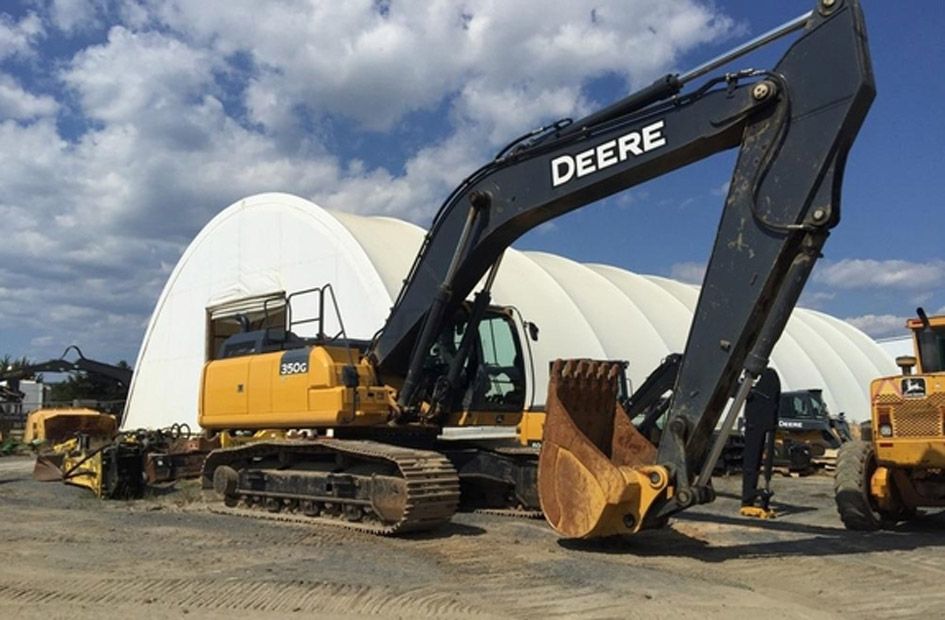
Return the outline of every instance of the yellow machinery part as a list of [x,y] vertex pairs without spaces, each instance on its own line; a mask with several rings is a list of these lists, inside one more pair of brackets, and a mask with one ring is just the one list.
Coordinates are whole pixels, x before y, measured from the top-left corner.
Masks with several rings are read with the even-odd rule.
[[40,481],[61,481],[86,488],[101,497],[102,481],[102,466],[101,455],[97,453],[91,455],[80,448],[78,436],[82,434],[91,445],[98,445],[110,441],[117,431],[117,421],[114,416],[87,408],[42,409],[32,412],[27,419],[24,441],[38,450],[37,459],[34,467],[33,478]]
[[450,413],[444,418],[443,423],[446,426],[509,426],[518,425],[525,415],[521,412],[489,411],[482,411],[463,410]]
[[248,436],[233,435],[226,432],[219,434],[220,444],[219,448],[230,448],[257,442],[262,441],[269,441],[286,439],[287,431],[280,429],[267,429],[254,432]]
[[870,482],[870,496],[874,503],[883,511],[892,512],[897,508],[898,504],[897,498],[894,489],[891,470],[885,467],[878,466],[871,477]]
[[[359,351],[333,346],[317,346],[310,349],[307,360],[287,364],[283,361],[289,350],[215,360],[205,365],[202,385],[200,423],[203,428],[213,430],[236,428],[244,429],[330,427],[353,425],[377,425],[387,422],[394,396],[394,388],[378,386],[373,368],[365,361],[358,362]],[[344,368],[351,365],[353,359],[358,376],[358,387],[346,387],[343,378]]]
[[91,491],[98,497],[102,497],[103,472],[101,451],[97,449],[83,449],[78,438],[73,438],[54,444],[47,450],[38,455],[33,474],[34,479],[42,481],[62,481],[68,484],[85,488]]
[[87,408],[64,408],[62,409],[38,409],[29,414],[24,432],[23,442],[29,445],[54,444],[65,441],[78,433],[96,436],[111,437],[117,430],[117,422],[114,416]]
[[[902,391],[904,375],[875,379],[871,384],[873,442],[875,447],[877,462],[893,467],[928,468],[945,468],[945,373],[930,375],[908,375],[909,380],[923,379],[926,393],[920,397],[905,395]],[[892,430],[892,437],[883,436],[881,428],[888,425]]]
[[768,508],[768,509],[758,506],[742,506],[740,509],[740,515],[751,518],[766,519],[771,519],[776,518],[777,514],[773,509]]
[[896,438],[889,440],[874,437],[876,448],[877,461],[900,467],[931,468],[945,468],[945,440],[923,439],[908,439]]
[[544,411],[524,411],[517,428],[517,432],[519,440],[522,445],[538,445],[542,441],[544,426],[546,415]]
[[67,484],[88,489],[98,497],[102,497],[103,474],[102,467],[102,452],[97,450],[90,456],[82,451],[66,455],[61,468],[64,473],[63,481]]
[[586,360],[557,360],[553,366],[547,402],[547,412],[539,461],[539,494],[542,509],[549,523],[558,533],[571,538],[585,538],[634,533],[641,529],[649,509],[657,499],[670,495],[668,470],[655,464],[656,449],[638,433],[616,401],[619,364]]

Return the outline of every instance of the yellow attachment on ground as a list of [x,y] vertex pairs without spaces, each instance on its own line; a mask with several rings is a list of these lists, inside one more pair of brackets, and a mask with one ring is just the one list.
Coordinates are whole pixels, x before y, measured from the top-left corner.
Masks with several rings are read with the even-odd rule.
[[584,360],[556,360],[553,365],[546,404],[547,410],[539,462],[539,495],[542,509],[549,523],[558,533],[571,538],[585,538],[634,533],[640,530],[650,508],[656,500],[669,494],[669,475],[665,468],[655,464],[656,448],[637,432],[616,400],[619,363]]
[[53,444],[65,441],[79,432],[94,436],[112,437],[117,431],[117,422],[114,416],[87,408],[63,408],[61,409],[38,409],[29,414],[24,432],[23,442],[29,445],[35,445],[44,443]]
[[65,454],[61,468],[64,474],[63,481],[67,484],[81,487],[91,490],[97,497],[102,498],[103,477],[102,450],[94,450],[90,452],[76,449]]
[[41,481],[62,481],[68,484],[89,489],[98,497],[102,497],[103,473],[102,452],[99,448],[109,441],[110,437],[100,437],[94,440],[86,438],[83,444],[78,437],[74,437],[55,444],[38,455],[33,474],[34,479]]
[[768,509],[758,506],[742,506],[740,510],[741,517],[742,516],[761,519],[771,519],[776,518],[777,515],[775,510],[768,508]]

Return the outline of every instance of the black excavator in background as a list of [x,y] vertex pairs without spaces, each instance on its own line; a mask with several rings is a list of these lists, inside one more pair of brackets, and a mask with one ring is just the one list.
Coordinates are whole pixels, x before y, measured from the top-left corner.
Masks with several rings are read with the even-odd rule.
[[776,466],[787,468],[791,471],[812,471],[818,468],[831,470],[835,468],[838,451],[843,444],[853,439],[848,423],[843,412],[836,417],[831,415],[824,399],[822,388],[790,391],[782,393],[777,437],[778,443],[774,461]]
[[[715,498],[709,478],[736,416],[780,335],[831,230],[839,221],[842,178],[847,155],[875,94],[862,13],[858,0],[818,0],[812,11],[690,72],[670,75],[585,119],[558,122],[517,139],[455,189],[437,214],[384,327],[370,343],[324,332],[324,313],[318,315],[318,336],[303,339],[288,329],[238,333],[222,344],[221,357],[205,365],[199,418],[201,426],[224,437],[225,447],[211,453],[204,464],[204,486],[215,488],[232,510],[287,512],[384,535],[430,528],[448,520],[458,504],[460,481],[506,480],[505,500],[534,508],[535,455],[442,442],[440,432],[450,426],[518,424],[524,404],[525,376],[521,343],[507,309],[490,307],[490,290],[505,250],[522,234],[553,218],[727,149],[740,148],[686,347],[673,368],[654,371],[662,379],[618,402],[620,362],[560,359],[553,364],[538,470],[538,499],[548,521],[564,537],[587,537],[630,533],[663,525],[672,514]],[[774,68],[723,73],[688,91],[685,86],[775,38],[802,31]],[[668,419],[655,446],[630,421],[648,413]],[[716,440],[712,435],[729,400],[733,401]],[[332,298],[330,286],[318,290],[321,308]],[[255,433],[254,442],[235,446],[229,440]],[[260,432],[283,439],[258,441]]]

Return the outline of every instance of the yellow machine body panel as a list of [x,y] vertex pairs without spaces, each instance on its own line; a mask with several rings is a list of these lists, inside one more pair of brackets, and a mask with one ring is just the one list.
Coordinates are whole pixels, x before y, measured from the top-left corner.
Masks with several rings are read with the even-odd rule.
[[464,410],[451,413],[445,417],[444,426],[451,427],[482,426],[513,426],[518,425],[523,418],[523,412],[491,411],[478,411]]
[[27,444],[54,443],[65,441],[70,437],[80,432],[91,435],[110,437],[117,432],[117,422],[114,416],[87,408],[65,408],[61,409],[38,409],[29,414],[24,432],[23,442]]
[[877,462],[902,467],[940,468],[945,466],[945,374],[891,376],[874,380],[871,384],[872,422]]
[[534,411],[531,410],[523,412],[521,416],[517,429],[519,441],[523,445],[539,445],[542,440],[546,416],[545,411]]
[[[387,421],[393,396],[392,388],[378,385],[373,369],[368,363],[359,361],[359,351],[339,346],[316,346],[304,348],[228,358],[209,362],[204,366],[199,423],[208,430],[239,429],[308,428],[382,424]],[[344,379],[345,368],[350,366],[353,359],[358,380],[356,388],[347,386]]]
[[103,470],[102,453],[98,450],[87,451],[80,448],[79,444],[75,439],[57,446],[56,450],[62,457],[60,468],[64,474],[63,481],[67,484],[91,490],[97,497],[102,498],[103,482]]

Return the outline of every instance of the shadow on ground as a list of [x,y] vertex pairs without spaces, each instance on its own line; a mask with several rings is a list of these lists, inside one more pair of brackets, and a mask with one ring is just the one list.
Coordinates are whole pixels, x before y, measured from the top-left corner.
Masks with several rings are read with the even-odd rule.
[[[945,547],[945,512],[921,516],[914,521],[901,524],[893,529],[876,532],[854,532],[838,527],[827,527],[780,520],[758,520],[714,514],[689,513],[678,517],[675,525],[661,530],[645,531],[631,537],[616,537],[591,541],[561,540],[559,545],[570,550],[594,553],[634,555],[644,557],[688,557],[708,562],[719,562],[742,558],[801,556],[812,557],[846,555],[887,551],[907,551],[923,548]],[[686,533],[682,529],[698,530],[702,525],[707,526],[705,536],[708,540]]]

